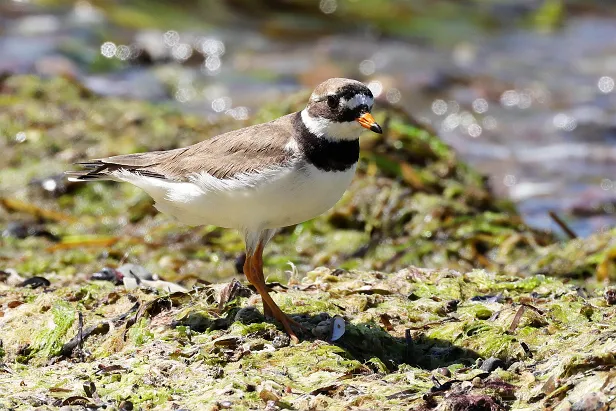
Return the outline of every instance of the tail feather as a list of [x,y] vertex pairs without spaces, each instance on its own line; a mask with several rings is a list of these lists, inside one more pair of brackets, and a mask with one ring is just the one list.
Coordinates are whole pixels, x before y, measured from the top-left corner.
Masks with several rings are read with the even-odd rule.
[[113,178],[107,174],[91,174],[87,171],[65,171],[64,173],[67,177],[69,181],[78,182],[88,181],[103,180],[109,180]]
[[64,175],[67,175],[69,181],[73,181],[77,182],[82,181],[109,180],[114,180],[113,173],[119,171],[128,171],[132,173],[142,175],[148,177],[165,178],[165,176],[155,172],[139,167],[133,167],[122,164],[110,163],[99,160],[88,161],[75,163],[86,170],[72,171],[66,171]]
[[104,180],[109,179],[109,175],[106,171],[107,165],[100,161],[96,160],[92,161],[74,163],[81,166],[86,170],[74,171],[65,171],[65,175],[67,175],[69,181],[83,181]]

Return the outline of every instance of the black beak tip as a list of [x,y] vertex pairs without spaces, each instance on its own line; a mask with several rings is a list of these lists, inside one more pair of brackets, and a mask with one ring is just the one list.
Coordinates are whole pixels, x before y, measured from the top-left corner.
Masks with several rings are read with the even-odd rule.
[[370,127],[370,130],[376,133],[381,134],[383,132],[381,127],[377,123],[373,123]]

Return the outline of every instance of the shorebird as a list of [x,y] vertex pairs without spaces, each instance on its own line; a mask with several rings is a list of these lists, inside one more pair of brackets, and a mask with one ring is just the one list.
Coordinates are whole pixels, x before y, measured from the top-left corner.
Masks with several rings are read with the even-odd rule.
[[268,122],[221,134],[184,148],[114,156],[78,163],[86,170],[66,172],[71,181],[111,180],[130,183],[146,191],[154,200],[157,209],[187,225],[212,225],[236,229],[243,233],[246,249],[246,258],[243,270],[246,277],[262,298],[264,314],[279,321],[294,343],[299,341],[291,325],[299,325],[283,313],[268,292],[263,273],[263,250],[279,228],[300,223],[320,215],[335,205],[350,184],[354,175],[359,156],[359,137],[364,128],[382,134],[381,128],[371,115],[374,99],[370,89],[358,81],[342,78],[332,78],[316,86],[305,109]]

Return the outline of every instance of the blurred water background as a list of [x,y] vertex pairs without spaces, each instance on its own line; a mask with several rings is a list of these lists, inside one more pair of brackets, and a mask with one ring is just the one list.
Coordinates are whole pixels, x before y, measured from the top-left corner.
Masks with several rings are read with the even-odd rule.
[[376,95],[411,112],[420,121],[431,126],[469,162],[487,175],[496,194],[516,200],[527,222],[539,228],[555,229],[548,212],[554,210],[566,219],[577,234],[586,235],[612,227],[616,221],[616,3],[602,1],[580,0],[191,0],[179,2],[154,0],[121,1],[0,0],[0,72],[75,76],[97,93],[169,103],[202,116],[233,116],[240,123],[263,105],[291,92],[310,87],[327,77],[344,76],[366,81]]

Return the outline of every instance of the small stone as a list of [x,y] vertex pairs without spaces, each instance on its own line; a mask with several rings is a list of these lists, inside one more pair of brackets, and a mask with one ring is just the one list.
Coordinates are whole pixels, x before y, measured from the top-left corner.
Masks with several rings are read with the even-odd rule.
[[520,373],[524,370],[525,366],[523,362],[522,361],[518,361],[513,363],[508,367],[507,371],[514,373]]
[[608,409],[606,402],[604,400],[603,395],[599,393],[592,392],[586,394],[579,400],[574,403],[571,407],[571,411],[602,411]]
[[[329,320],[332,317],[327,313],[320,313],[311,317],[309,321],[314,324],[319,324],[322,322]],[[296,319],[300,321],[302,320],[300,319]]]
[[113,282],[117,285],[121,284],[123,275],[116,270],[110,267],[103,267],[100,271],[93,274],[90,278],[91,280],[100,281],[108,281]]
[[195,331],[200,333],[206,331],[214,325],[214,321],[207,314],[207,313],[197,311],[189,313],[184,317],[171,325],[176,326],[184,326],[189,327],[190,330]]
[[127,400],[120,403],[119,408],[120,411],[132,411],[134,408],[134,406],[132,402]]
[[444,376],[449,377],[451,376],[451,372],[448,368],[444,367],[440,367],[442,368],[438,368],[434,371],[437,373]]
[[267,403],[267,402],[272,401],[276,403],[280,400],[279,389],[282,389],[282,386],[280,386],[276,383],[271,381],[266,381],[257,387],[257,391],[260,398]]
[[28,287],[34,289],[41,287],[49,287],[50,285],[50,281],[43,277],[39,276],[36,276],[29,278],[22,282],[23,283],[18,284],[18,287]]
[[444,308],[446,313],[448,313],[455,312],[457,309],[458,308],[459,300],[451,300],[446,303]]
[[407,299],[411,301],[415,301],[419,299],[420,297],[413,292],[412,291],[409,295],[408,293]]
[[272,344],[274,348],[278,349],[289,346],[290,344],[290,338],[288,335],[284,334],[280,334],[273,338]]
[[132,278],[136,278],[140,280],[158,280],[157,276],[148,271],[145,267],[130,263],[128,263],[121,266],[116,270],[120,273],[125,277]]
[[12,237],[20,239],[24,239],[28,237],[43,237],[53,241],[59,241],[59,237],[58,237],[47,230],[43,224],[17,221],[18,222],[10,222],[2,232],[2,237]]
[[486,320],[490,318],[493,314],[493,312],[489,309],[483,306],[478,306],[475,311],[475,317],[480,320]]
[[24,277],[20,276],[16,270],[9,268],[0,271],[0,282],[4,282],[10,286],[17,286],[25,281]]
[[606,301],[608,305],[615,305],[616,303],[616,288],[606,289],[604,296]]
[[236,314],[234,320],[241,323],[246,325],[249,324],[264,322],[266,318],[254,307],[246,307],[239,310]]
[[499,368],[504,369],[505,369],[505,363],[501,360],[497,358],[493,357],[491,357],[485,360],[484,360],[480,367],[481,370],[488,372],[492,372]]
[[275,411],[280,410],[280,407],[276,405],[276,402],[278,401],[272,400],[268,400],[266,406],[264,409],[264,411]]
[[327,321],[322,321],[317,324],[312,330],[312,334],[319,339],[324,340],[328,340],[331,330],[331,321],[329,320],[325,320]]
[[311,330],[312,334],[319,339],[332,342],[338,340],[344,335],[346,328],[345,320],[340,316],[331,317],[327,314],[319,314],[318,316],[314,316],[311,321],[315,319],[322,319]]

